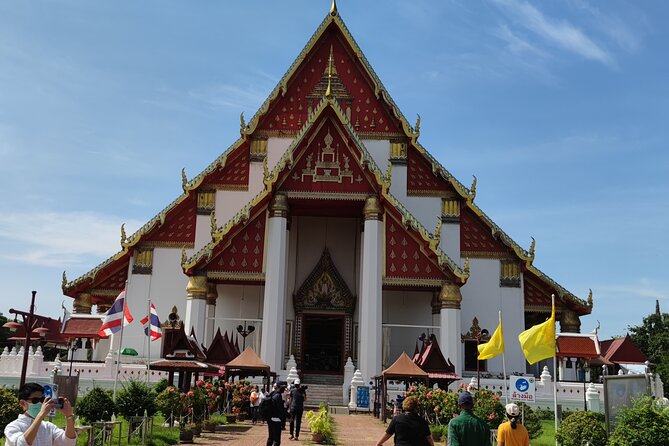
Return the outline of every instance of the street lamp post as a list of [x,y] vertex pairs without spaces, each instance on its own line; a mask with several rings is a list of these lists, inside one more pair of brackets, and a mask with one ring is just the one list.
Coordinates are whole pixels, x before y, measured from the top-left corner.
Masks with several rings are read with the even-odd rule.
[[245,350],[245,341],[246,337],[255,331],[255,326],[251,325],[246,326],[248,322],[244,321],[244,325],[239,324],[236,328],[237,332],[243,337],[243,350]]
[[[35,333],[42,337],[46,335],[49,331],[46,327],[41,327],[33,328],[35,315],[34,313],[35,307],[35,299],[37,291],[32,291],[31,303],[29,312],[25,312],[11,308],[8,313],[15,315],[15,319],[13,322],[9,322],[3,325],[4,328],[8,328],[13,331],[23,326],[25,330],[24,347],[24,351],[22,361],[22,366],[19,387],[23,386],[25,382],[27,368],[29,344],[32,334]],[[19,324],[16,320],[16,316],[21,316],[23,320],[23,324]]]
[[477,349],[477,359],[476,357],[477,363],[477,391],[480,390],[480,361],[478,358],[478,347],[480,344],[482,339],[488,338],[489,332],[487,329],[484,329],[479,331],[476,335]]

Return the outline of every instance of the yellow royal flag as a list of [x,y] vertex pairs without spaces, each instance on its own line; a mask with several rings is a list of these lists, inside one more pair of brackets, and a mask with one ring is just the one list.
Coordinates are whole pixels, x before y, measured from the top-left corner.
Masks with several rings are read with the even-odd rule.
[[500,323],[487,343],[478,345],[478,353],[479,351],[478,359],[481,360],[489,359],[504,353],[504,340],[503,335],[502,322],[500,318]]
[[519,334],[518,338],[522,349],[529,364],[533,364],[543,359],[554,357],[556,350],[555,317],[555,308],[553,304],[551,317],[543,323],[533,326],[527,330]]

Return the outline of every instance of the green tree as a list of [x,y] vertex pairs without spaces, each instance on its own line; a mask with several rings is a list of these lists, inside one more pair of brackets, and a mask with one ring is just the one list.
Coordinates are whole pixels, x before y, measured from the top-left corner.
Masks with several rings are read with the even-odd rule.
[[157,410],[155,402],[156,395],[151,388],[141,381],[133,380],[129,380],[128,382],[118,394],[116,402],[116,407],[119,413],[127,419],[133,416],[143,416],[145,411],[149,416],[153,416]]
[[605,446],[607,443],[607,434],[603,424],[600,420],[601,418],[596,413],[583,411],[581,412],[574,412],[565,418],[560,425],[556,434],[556,438],[561,446],[581,446],[586,440],[593,446]]
[[109,421],[113,413],[115,413],[115,406],[112,397],[111,391],[102,389],[103,388],[95,387],[85,395],[78,399],[76,407],[76,414],[89,423],[101,421]]
[[16,419],[19,414],[23,411],[18,402],[16,391],[0,387],[0,438],[4,437],[4,430],[7,424]]
[[643,321],[639,326],[629,326],[630,336],[635,343],[651,362],[656,365],[655,371],[659,373],[664,383],[664,392],[665,396],[669,396],[669,314],[660,312],[659,302],[656,302],[656,311],[648,316],[644,317]]
[[5,317],[0,311],[0,353],[4,347],[11,345],[7,339],[10,337],[11,333],[9,329],[3,327],[3,325],[9,321],[7,317]]

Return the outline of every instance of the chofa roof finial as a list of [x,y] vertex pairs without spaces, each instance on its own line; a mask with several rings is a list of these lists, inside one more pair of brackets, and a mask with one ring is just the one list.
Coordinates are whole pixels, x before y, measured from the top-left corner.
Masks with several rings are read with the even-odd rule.
[[332,78],[334,61],[333,52],[333,46],[331,45],[329,58],[328,63],[328,83],[325,95],[326,98],[332,98],[331,83]]
[[330,11],[330,15],[334,16],[337,15],[338,11],[337,9],[336,0],[332,0]]

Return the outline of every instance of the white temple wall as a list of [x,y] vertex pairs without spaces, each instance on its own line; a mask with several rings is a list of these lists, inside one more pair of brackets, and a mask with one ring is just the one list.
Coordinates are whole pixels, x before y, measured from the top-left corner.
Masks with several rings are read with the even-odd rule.
[[392,168],[391,177],[391,184],[390,191],[393,196],[397,198],[404,197],[401,200],[403,204],[407,193],[407,164],[394,163]]
[[292,279],[296,291],[306,279],[318,262],[326,246],[328,248],[334,264],[349,288],[354,293],[357,288],[356,283],[356,270],[359,266],[359,252],[360,248],[358,234],[360,230],[359,218],[337,218],[300,216],[293,218],[293,223],[297,222],[298,229],[293,236],[294,229],[291,228],[291,238],[296,236],[296,244],[297,266],[296,273]]
[[[194,242],[194,251],[197,252],[201,249],[211,241],[211,219],[209,215],[196,215],[195,241]],[[218,224],[224,223],[217,219]]]
[[[504,327],[507,373],[520,372],[525,372],[525,366],[524,357],[517,341],[518,334],[524,330],[524,305],[522,288],[514,288],[500,287],[500,261],[496,259],[475,259],[470,259],[470,267],[471,275],[469,280],[461,289],[463,299],[461,313],[462,328],[463,334],[470,330],[474,316],[478,319],[481,329],[487,329],[492,334],[498,325],[499,311],[502,310],[503,321]],[[499,356],[488,360],[487,371],[495,375],[502,372],[502,357]]]
[[460,223],[443,223],[441,232],[440,249],[452,259],[457,262],[460,257],[461,250],[460,243]]
[[387,164],[390,157],[390,141],[388,140],[367,139],[362,141],[365,147],[372,157],[372,158],[382,172],[385,172],[387,168]]
[[279,160],[290,146],[294,140],[294,138],[283,138],[272,137],[268,138],[267,151],[267,164],[270,171],[275,167]]
[[[436,326],[439,324],[433,324],[433,319],[431,305],[432,293],[423,291],[391,291],[385,290],[383,294],[383,322],[384,326],[383,335],[383,349],[384,367],[393,363],[403,351],[412,357],[419,336],[423,333],[430,334],[435,330],[426,327]],[[421,327],[390,327],[386,325],[413,325]]]
[[[214,334],[219,327],[223,335],[227,331],[229,335],[237,336],[236,327],[243,324],[246,320],[248,325],[255,325],[256,331],[247,337],[246,345],[253,347],[255,351],[259,354],[260,350],[260,339],[262,335],[262,325],[258,320],[262,320],[264,288],[263,286],[255,285],[217,284],[218,296],[215,309],[215,321],[207,321],[214,324]],[[243,339],[239,335],[239,345],[241,350],[243,343]]]

